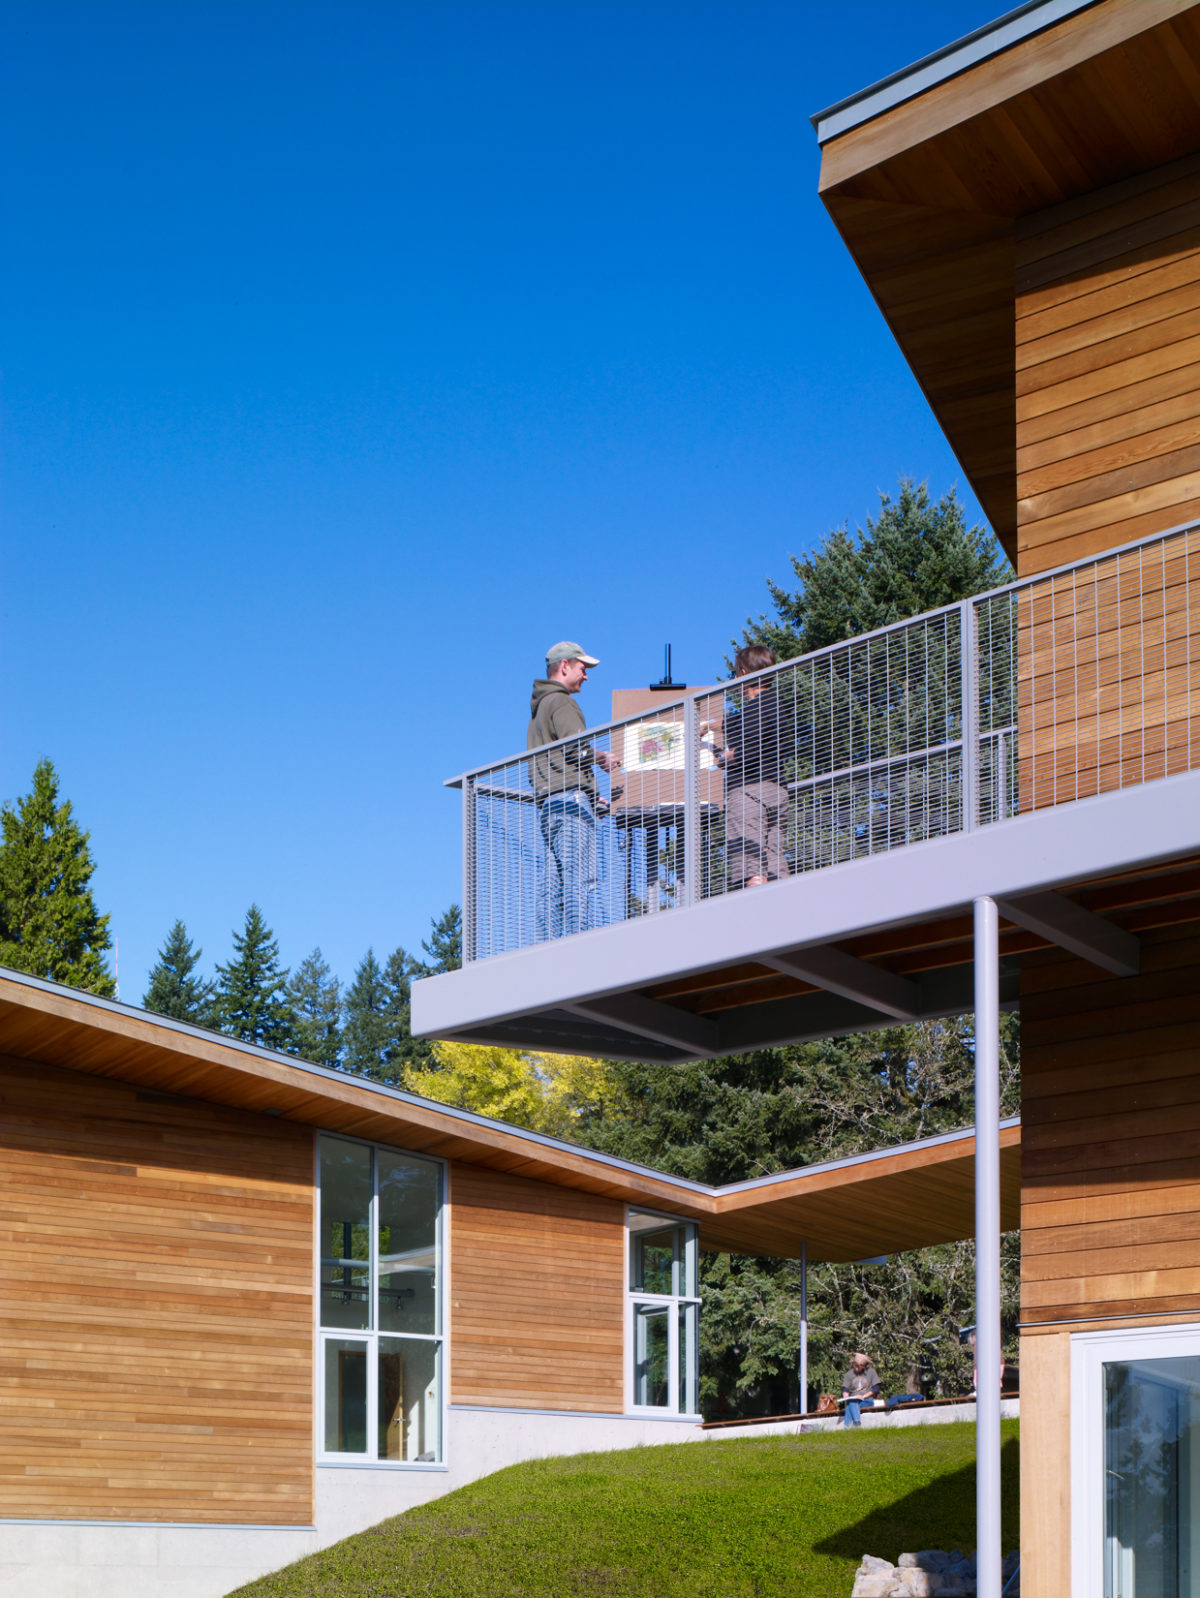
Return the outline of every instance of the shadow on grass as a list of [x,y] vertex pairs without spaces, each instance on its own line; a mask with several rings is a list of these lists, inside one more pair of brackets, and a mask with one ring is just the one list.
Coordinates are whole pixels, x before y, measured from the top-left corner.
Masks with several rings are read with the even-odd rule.
[[[972,1464],[901,1497],[890,1504],[880,1506],[813,1545],[815,1552],[857,1560],[866,1552],[894,1559],[902,1552],[931,1548],[975,1550],[976,1470]],[[1005,1550],[1019,1546],[1019,1440],[1013,1437],[1003,1444],[1001,1457],[1003,1541]]]

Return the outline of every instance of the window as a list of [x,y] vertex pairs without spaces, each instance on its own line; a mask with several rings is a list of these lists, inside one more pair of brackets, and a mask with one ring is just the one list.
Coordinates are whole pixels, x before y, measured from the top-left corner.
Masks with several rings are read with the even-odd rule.
[[1200,1580],[1200,1328],[1173,1328],[1077,1335],[1072,1341],[1072,1492],[1074,1528],[1072,1559],[1072,1592],[1101,1598],[1191,1598]]
[[628,1211],[630,1320],[630,1405],[635,1410],[674,1415],[698,1414],[698,1330],[697,1239],[695,1225],[637,1210]]
[[321,1456],[341,1461],[429,1464],[441,1462],[442,1381],[441,1244],[442,1168],[439,1162],[325,1134],[319,1140],[320,1222],[319,1306],[322,1408]]

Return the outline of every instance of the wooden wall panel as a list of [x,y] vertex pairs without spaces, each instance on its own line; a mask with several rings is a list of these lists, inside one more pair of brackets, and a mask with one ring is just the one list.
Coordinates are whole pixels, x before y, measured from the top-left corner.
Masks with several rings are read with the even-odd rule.
[[1022,1336],[1020,1351],[1021,1409],[1021,1496],[1022,1592],[1029,1598],[1065,1598],[1070,1592],[1070,1407],[1066,1397],[1070,1390],[1070,1338],[1068,1333]]
[[621,1414],[624,1408],[625,1206],[616,1201],[455,1162],[450,1177],[450,1359],[452,1403]]
[[313,1165],[310,1129],[41,1064],[0,1058],[0,1516],[297,1525],[312,1522]]
[[1107,1318],[1200,1313],[1200,924],[1192,921],[1143,934],[1143,969],[1137,977],[1113,978],[1086,963],[1053,951],[1025,956],[1022,978],[1022,1323],[1028,1328],[1053,1322],[1082,1325]]
[[1200,512],[1200,158],[1192,157],[1040,212],[1018,224],[1016,259],[1016,352],[1018,568],[1021,575],[1033,574],[1180,524]]

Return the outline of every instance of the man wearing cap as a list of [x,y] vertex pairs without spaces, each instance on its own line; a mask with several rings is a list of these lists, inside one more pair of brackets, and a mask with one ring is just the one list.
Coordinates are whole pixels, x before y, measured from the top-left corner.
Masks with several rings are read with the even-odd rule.
[[578,737],[585,730],[585,719],[574,699],[587,679],[588,669],[600,664],[573,641],[561,641],[546,652],[546,678],[533,681],[527,749],[537,749],[564,739],[576,739],[535,757],[531,762],[532,781],[538,801],[541,830],[547,845],[547,936],[553,939],[599,925],[597,885],[595,819],[607,806],[598,789],[594,767],[610,771],[620,768],[619,758]]

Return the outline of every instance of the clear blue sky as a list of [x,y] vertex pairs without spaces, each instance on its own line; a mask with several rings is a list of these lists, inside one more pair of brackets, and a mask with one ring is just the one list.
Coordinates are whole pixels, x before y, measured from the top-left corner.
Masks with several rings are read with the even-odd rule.
[[713,0],[419,0],[22,1],[3,5],[2,493],[0,799],[25,793],[36,759],[48,755],[94,844],[97,896],[119,939],[121,997],[138,1003],[156,950],[176,916],[222,961],[251,901],[259,902],[290,965],[318,945],[345,979],[368,948],[415,947],[460,888],[458,801],[441,779],[523,745],[529,687],[548,643],[570,636],[603,659],[581,701],[591,723],[609,719],[609,690],[657,678],[669,639],[677,678],[714,681],[731,635],[766,602],[765,579],[834,525],[861,520],[904,473],[942,493],[962,477],[817,197],[811,113],[993,18],[1001,4]]

